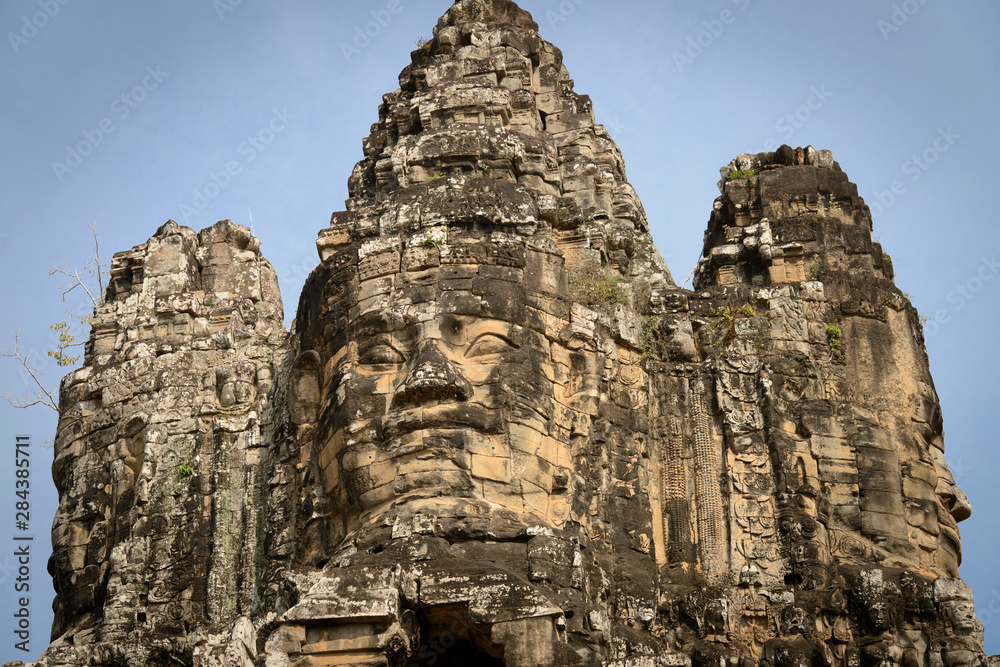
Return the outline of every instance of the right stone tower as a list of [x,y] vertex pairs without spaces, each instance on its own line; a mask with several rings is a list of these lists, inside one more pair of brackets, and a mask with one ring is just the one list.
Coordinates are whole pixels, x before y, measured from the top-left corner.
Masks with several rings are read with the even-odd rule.
[[[677,332],[691,324],[698,372],[708,378],[712,404],[707,437],[698,433],[705,409],[672,409],[683,388],[658,392],[669,432],[683,434],[692,422],[695,432],[662,450],[665,578],[678,587],[672,607],[680,617],[690,613],[691,596],[681,593],[692,570],[729,588],[722,599],[705,602],[703,633],[714,616],[722,637],[735,635],[752,658],[776,665],[788,651],[804,650],[825,664],[978,665],[983,658],[981,625],[975,619],[970,588],[958,578],[961,550],[958,523],[971,516],[971,507],[945,464],[941,410],[930,374],[919,314],[894,284],[891,259],[871,237],[871,213],[830,152],[784,146],[772,154],[742,155],[725,167],[691,294],[679,294],[672,305],[657,308],[660,331]],[[718,464],[722,468],[723,525],[713,525],[715,485],[690,481]],[[703,461],[705,452],[721,452],[720,461]],[[672,382],[678,365],[668,362]]]

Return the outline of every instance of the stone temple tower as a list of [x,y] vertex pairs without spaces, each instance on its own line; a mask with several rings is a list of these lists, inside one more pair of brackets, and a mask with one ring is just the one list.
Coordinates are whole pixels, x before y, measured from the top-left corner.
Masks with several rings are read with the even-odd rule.
[[107,303],[97,310],[84,366],[63,380],[54,474],[60,495],[51,568],[57,591],[53,642],[35,665],[304,667],[474,665],[518,667],[606,666],[933,667],[987,665],[969,587],[960,580],[960,523],[972,510],[945,465],[942,421],[917,313],[894,284],[891,261],[871,237],[871,213],[830,153],[809,148],[741,156],[723,169],[692,291],[677,287],[653,243],[646,214],[627,178],[621,153],[528,13],[509,0],[457,0],[400,76],[400,89],[386,95],[349,184],[349,199],[318,237],[319,264],[305,284],[292,332],[284,331],[276,276],[249,230],[225,221],[198,233],[168,221],[147,243],[115,256]]

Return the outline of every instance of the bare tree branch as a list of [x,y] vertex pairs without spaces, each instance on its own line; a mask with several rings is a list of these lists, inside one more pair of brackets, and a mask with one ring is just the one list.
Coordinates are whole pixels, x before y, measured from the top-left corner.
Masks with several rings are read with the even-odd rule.
[[[94,242],[94,256],[84,264],[85,269],[92,279],[96,279],[96,285],[81,275],[79,269],[51,267],[48,271],[48,275],[62,275],[70,279],[60,289],[62,301],[66,301],[67,296],[78,288],[85,291],[94,308],[103,304],[105,287],[107,265],[101,262],[99,238],[94,223],[88,223],[88,229],[92,231]],[[73,313],[69,314],[84,323],[89,318]]]
[[[109,267],[101,261],[99,237],[94,222],[87,225],[92,234],[94,246],[93,256],[84,263],[82,275],[80,269],[51,267],[47,274],[63,276],[67,281],[59,288],[61,299],[64,303],[70,294],[79,289],[86,293],[90,301],[91,311],[85,315],[67,310],[71,322],[76,322],[85,327],[91,325],[93,320],[93,311],[104,303],[106,283],[110,276]],[[44,405],[59,413],[58,401],[55,396],[56,392],[46,386],[41,376],[44,366],[34,366],[32,362],[33,349],[23,349],[19,343],[19,332],[15,332],[12,351],[5,346],[0,353],[0,358],[8,358],[16,360],[22,366],[21,375],[29,389],[25,395],[18,396],[7,393],[3,396],[11,406],[23,409]],[[58,343],[46,353],[62,367],[73,366],[79,361],[80,356],[70,356],[65,352],[70,348],[82,346],[85,342],[76,342],[73,326],[68,322],[59,322],[49,327],[58,337]]]
[[88,228],[92,231],[94,242],[94,261],[96,265],[97,281],[97,285],[99,290],[98,301],[94,306],[104,304],[105,285],[104,268],[110,268],[101,263],[99,240],[96,228],[96,223],[88,223]]
[[64,302],[68,295],[78,288],[82,288],[86,293],[95,307],[100,305],[83,278],[79,275],[79,271],[74,269],[51,267],[48,272],[50,276],[60,274],[72,279],[60,288],[61,298]]
[[22,396],[16,396],[5,392],[4,397],[12,407],[25,409],[38,405],[44,405],[59,413],[58,403],[53,396],[53,392],[45,385],[30,362],[33,350],[24,351],[19,344],[19,332],[14,332],[13,350],[9,350],[7,346],[0,350],[0,357],[16,359],[33,382],[35,386]]

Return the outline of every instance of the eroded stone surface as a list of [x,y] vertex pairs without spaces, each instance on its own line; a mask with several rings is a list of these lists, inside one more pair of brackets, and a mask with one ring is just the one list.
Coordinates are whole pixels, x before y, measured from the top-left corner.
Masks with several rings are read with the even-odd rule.
[[[261,428],[271,413],[267,399],[286,336],[282,324],[283,311],[273,267],[259,254],[259,243],[246,228],[225,221],[198,233],[169,221],[147,243],[114,256],[106,304],[96,310],[84,367],[63,379],[53,475],[61,498],[53,529],[54,551],[50,566],[56,589],[53,645],[39,664],[124,664],[131,655],[142,664],[169,664],[168,653],[191,656],[184,637],[195,628],[230,623],[238,609],[251,603],[254,582],[247,578],[257,555],[251,539],[260,522],[254,496],[262,449]],[[136,637],[149,638],[151,646],[135,646]]]
[[53,530],[57,612],[53,643],[37,665],[505,665],[509,667],[718,665],[943,666],[987,665],[969,587],[959,579],[960,523],[972,510],[945,465],[942,421],[916,312],[893,283],[891,261],[871,239],[871,214],[829,152],[783,147],[773,154],[742,155],[724,169],[693,291],[677,288],[656,249],[618,148],[594,119],[589,99],[576,94],[557,49],[540,38],[531,16],[506,0],[459,0],[385,99],[349,185],[350,199],[317,240],[321,263],[304,286],[294,333],[285,335],[274,275],[246,230],[225,222],[198,234],[169,222],[145,245],[116,256],[108,304],[98,312],[85,367],[65,379],[55,469],[62,504]]

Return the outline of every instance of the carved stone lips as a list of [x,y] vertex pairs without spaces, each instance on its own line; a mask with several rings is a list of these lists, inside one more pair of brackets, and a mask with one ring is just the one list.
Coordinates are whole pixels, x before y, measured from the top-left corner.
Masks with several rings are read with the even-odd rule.
[[486,435],[502,433],[503,423],[499,410],[493,410],[472,404],[446,405],[391,412],[375,420],[375,439],[379,442],[386,442],[390,439],[416,431],[432,429],[470,429]]

